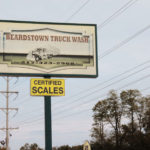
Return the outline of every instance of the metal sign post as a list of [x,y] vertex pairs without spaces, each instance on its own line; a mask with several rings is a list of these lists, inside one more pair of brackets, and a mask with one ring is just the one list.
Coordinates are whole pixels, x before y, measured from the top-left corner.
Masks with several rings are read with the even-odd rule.
[[[51,119],[52,121],[51,116],[51,96],[44,96],[44,103],[45,107],[44,105],[45,109],[45,150],[52,150],[52,126]],[[47,78],[46,76],[45,78]]]
[[51,96],[46,96],[44,97],[45,111],[45,150],[52,150],[52,130],[51,115]]

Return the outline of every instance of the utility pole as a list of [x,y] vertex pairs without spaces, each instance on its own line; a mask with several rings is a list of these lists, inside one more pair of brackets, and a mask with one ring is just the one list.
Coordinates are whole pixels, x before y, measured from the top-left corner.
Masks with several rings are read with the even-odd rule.
[[6,150],[10,150],[9,147],[9,136],[10,136],[9,132],[10,130],[19,129],[17,128],[10,128],[9,125],[9,111],[13,110],[18,111],[18,108],[10,108],[9,105],[9,96],[12,94],[18,94],[18,92],[14,91],[9,91],[9,77],[7,76],[6,80],[7,84],[6,87],[6,91],[0,91],[0,93],[4,95],[6,98],[6,108],[0,108],[0,110],[1,110],[6,113],[6,128],[0,128],[0,130],[5,130],[6,132],[6,142],[5,140],[6,144]]

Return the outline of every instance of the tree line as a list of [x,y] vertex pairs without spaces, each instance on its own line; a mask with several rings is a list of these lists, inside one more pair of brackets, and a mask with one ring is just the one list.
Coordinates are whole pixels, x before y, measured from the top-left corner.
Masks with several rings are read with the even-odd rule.
[[93,149],[94,150],[146,150],[150,149],[150,97],[148,96],[142,96],[142,95],[139,90],[129,90],[123,91],[119,94],[118,94],[113,90],[108,93],[108,95],[106,99],[104,99],[100,100],[93,108],[93,119],[94,121],[91,133],[92,141],[91,141]]

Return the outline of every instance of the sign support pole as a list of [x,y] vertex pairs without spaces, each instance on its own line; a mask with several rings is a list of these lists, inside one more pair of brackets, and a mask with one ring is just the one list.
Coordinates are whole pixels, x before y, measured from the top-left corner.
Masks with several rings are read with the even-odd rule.
[[[44,103],[45,107],[44,105],[45,109],[45,150],[52,150],[52,130],[51,115],[51,96],[44,96]],[[47,78],[49,77],[44,77]]]

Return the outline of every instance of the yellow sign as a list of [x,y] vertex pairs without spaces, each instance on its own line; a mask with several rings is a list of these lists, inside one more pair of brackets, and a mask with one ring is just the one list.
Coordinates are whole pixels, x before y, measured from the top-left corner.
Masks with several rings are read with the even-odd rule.
[[65,96],[65,83],[64,79],[31,79],[30,84],[31,84],[30,91],[31,95],[34,96]]
[[89,142],[87,141],[86,141],[83,146],[83,150],[91,150],[91,147]]

